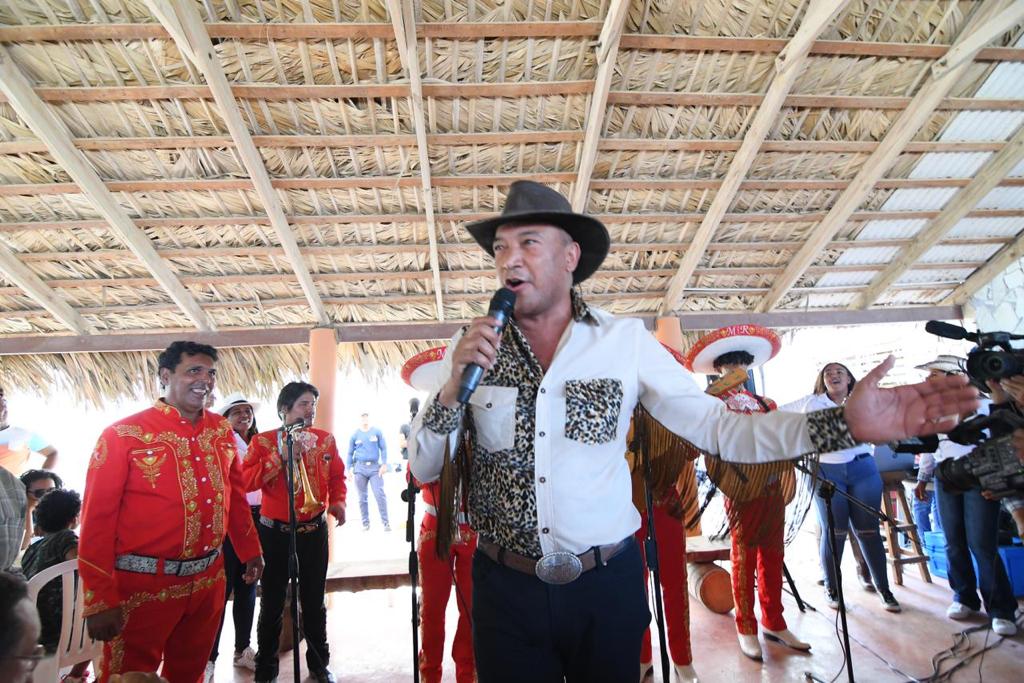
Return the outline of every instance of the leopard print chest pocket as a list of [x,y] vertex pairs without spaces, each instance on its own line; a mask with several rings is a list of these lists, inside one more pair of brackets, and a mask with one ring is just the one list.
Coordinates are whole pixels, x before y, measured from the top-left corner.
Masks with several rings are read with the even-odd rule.
[[493,452],[508,450],[514,448],[516,425],[516,403],[518,395],[518,388],[486,385],[480,385],[470,398],[478,445],[488,451]]
[[621,380],[610,378],[598,378],[585,380],[567,380],[565,386],[566,408],[566,420],[565,437],[584,444],[593,445],[608,443],[616,437],[619,417],[623,400],[623,386]]

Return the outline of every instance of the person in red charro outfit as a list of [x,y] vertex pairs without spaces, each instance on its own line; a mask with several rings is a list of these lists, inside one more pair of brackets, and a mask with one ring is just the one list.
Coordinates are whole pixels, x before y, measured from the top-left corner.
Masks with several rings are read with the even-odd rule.
[[[455,663],[457,683],[473,683],[476,679],[471,622],[472,596],[472,559],[477,543],[476,535],[469,526],[463,512],[458,521],[458,533],[446,556],[439,554],[437,543],[439,483],[423,484],[417,482],[422,498],[421,508],[424,512],[417,545],[421,594],[420,601],[421,644],[419,656],[421,679],[426,683],[441,683],[446,609],[450,598],[454,576],[459,617],[452,648],[452,658]],[[420,353],[409,359],[402,368],[402,377],[413,388],[427,391],[434,387],[435,372],[444,356],[445,347],[436,347]]]
[[[302,631],[307,644],[306,660],[310,674],[317,683],[333,682],[335,678],[328,668],[330,657],[326,634],[326,610],[324,600],[328,559],[328,532],[326,512],[335,517],[338,526],[344,524],[346,490],[344,465],[338,453],[335,440],[329,432],[311,427],[320,393],[313,385],[303,382],[291,382],[282,388],[277,401],[277,410],[284,426],[301,425],[292,432],[295,461],[295,505],[299,603],[302,609]],[[258,528],[266,562],[261,588],[260,612],[257,629],[258,645],[255,676],[256,682],[276,680],[279,665],[278,652],[288,580],[290,520],[286,467],[287,448],[284,428],[259,433],[251,440],[243,465],[243,473],[248,490],[262,489],[262,505]]]
[[[747,500],[726,498],[726,508],[732,531],[731,563],[736,625],[741,652],[752,659],[761,660],[763,655],[757,635],[758,629],[754,606],[755,572],[757,576],[757,592],[761,610],[761,623],[766,637],[798,650],[809,650],[811,646],[790,632],[783,617],[782,592],[786,495],[780,476],[773,475]],[[688,369],[697,373],[725,375],[739,369],[743,373],[768,361],[778,353],[781,343],[774,331],[758,325],[737,325],[719,329],[703,337],[690,349],[685,358]],[[773,401],[750,392],[741,383],[717,395],[732,412],[751,413],[769,412],[778,408]]]
[[163,660],[162,674],[172,683],[194,683],[201,679],[224,606],[224,572],[220,549],[226,533],[246,567],[246,581],[256,582],[263,569],[260,546],[248,507],[230,426],[222,416],[203,410],[204,401],[215,385],[217,351],[210,346],[181,341],[172,343],[159,357],[159,378],[167,393],[153,407],[113,424],[102,432],[90,459],[84,496],[79,562],[84,591],[86,621],[90,636],[105,641],[97,679],[104,683],[110,675],[130,671],[156,671]]

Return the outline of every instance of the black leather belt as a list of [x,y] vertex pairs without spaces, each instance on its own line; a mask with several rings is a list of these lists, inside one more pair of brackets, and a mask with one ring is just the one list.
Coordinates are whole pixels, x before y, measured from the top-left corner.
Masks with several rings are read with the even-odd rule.
[[627,548],[634,540],[632,535],[616,543],[602,546],[596,546],[578,555],[565,551],[556,551],[539,558],[529,557],[515,553],[487,540],[479,539],[477,547],[482,553],[495,562],[515,570],[536,576],[544,582],[559,585],[570,583],[584,573],[600,565],[605,565],[615,556]]
[[[308,521],[296,523],[296,533],[309,533],[317,530],[325,524],[325,516],[322,512],[318,517]],[[260,515],[259,522],[263,526],[286,533],[290,533],[290,524],[287,522],[282,522]]]
[[217,548],[204,557],[182,560],[169,560],[129,553],[120,555],[115,558],[115,566],[118,570],[136,573],[173,575],[183,577],[198,574],[212,566],[220,552],[220,548]]

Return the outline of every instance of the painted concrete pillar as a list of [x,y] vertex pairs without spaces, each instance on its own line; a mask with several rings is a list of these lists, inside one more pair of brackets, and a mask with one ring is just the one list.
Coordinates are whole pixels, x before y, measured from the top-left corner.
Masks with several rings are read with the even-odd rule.
[[[654,333],[658,341],[680,353],[684,353],[681,325],[678,317],[670,316],[657,318]],[[677,484],[677,489],[683,492],[692,492],[692,495],[686,495],[683,500],[684,506],[684,519],[690,519],[697,513],[698,505],[696,493],[697,489],[695,477],[695,468],[691,462],[683,471]],[[687,536],[700,536],[702,531],[699,519],[695,527],[686,531]]]
[[337,346],[335,328],[318,327],[311,330],[309,345],[309,371],[310,381],[320,392],[314,427],[333,433],[334,409],[334,397],[338,367]]

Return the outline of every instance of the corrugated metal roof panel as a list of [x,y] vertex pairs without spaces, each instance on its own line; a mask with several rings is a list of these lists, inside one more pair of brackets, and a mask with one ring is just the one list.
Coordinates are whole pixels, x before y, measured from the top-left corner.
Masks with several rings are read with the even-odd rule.
[[816,282],[816,286],[827,287],[867,285],[873,278],[876,272],[868,271],[856,271],[851,272],[826,273]]
[[1024,177],[1024,160],[1021,160],[1010,172],[1008,177]]
[[801,309],[808,308],[836,308],[848,306],[854,301],[855,294],[851,293],[847,294],[840,293],[838,294],[812,294],[802,297],[795,301],[793,305],[786,307],[789,308]]
[[982,209],[1024,209],[1024,188],[1018,187],[997,187],[987,194],[979,203],[977,208]]
[[925,283],[954,283],[958,284],[964,280],[973,272],[974,268],[966,268],[962,269],[938,270],[915,270],[905,271],[896,281],[897,284]]
[[912,237],[925,227],[928,221],[924,219],[917,220],[879,220],[867,222],[858,235],[856,239],[899,239]]
[[945,188],[901,189],[894,192],[884,204],[882,209],[888,211],[939,210],[957,193],[957,187]]
[[924,154],[908,176],[911,178],[964,178],[973,177],[992,154],[987,152],[977,152],[975,153],[930,153]]
[[1024,230],[1024,217],[1005,217],[1003,218],[967,218],[960,220],[948,234],[952,237],[1009,237],[1014,236]]
[[839,265],[862,265],[885,264],[891,261],[900,250],[894,247],[878,247],[876,248],[850,248],[845,250],[835,262]]
[[1013,62],[1002,62],[996,66],[974,96],[978,98],[1020,98],[1024,92],[1024,64]]
[[953,287],[946,289],[927,290],[923,291],[915,290],[892,290],[888,291],[878,300],[877,304],[882,305],[901,305],[906,306],[938,303],[953,291]]
[[932,247],[920,258],[919,263],[952,263],[986,261],[1001,247],[996,244],[987,244],[985,245],[941,245]]
[[938,139],[945,141],[997,141],[1006,140],[1024,121],[1024,112],[1012,111],[966,111],[958,114],[949,123]]

